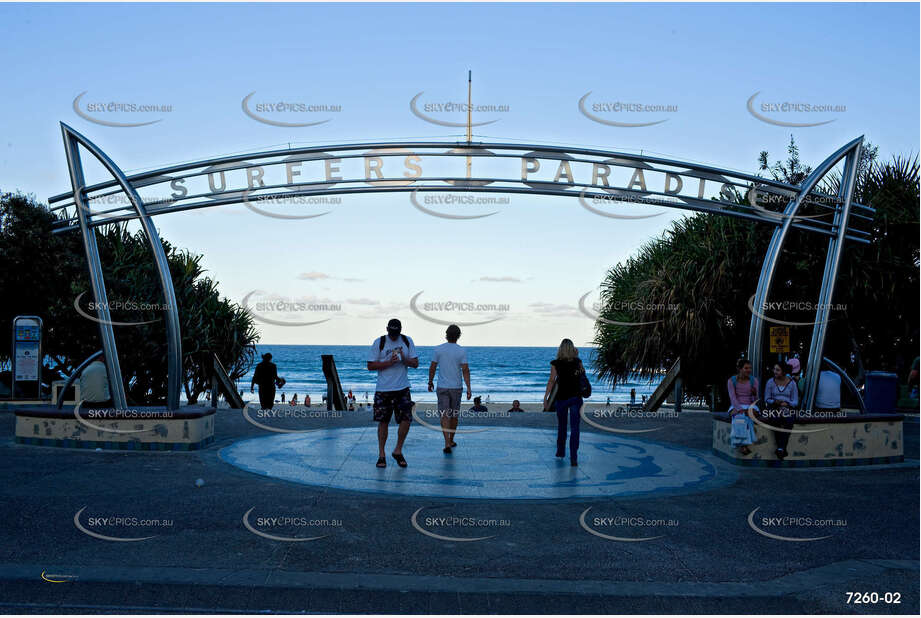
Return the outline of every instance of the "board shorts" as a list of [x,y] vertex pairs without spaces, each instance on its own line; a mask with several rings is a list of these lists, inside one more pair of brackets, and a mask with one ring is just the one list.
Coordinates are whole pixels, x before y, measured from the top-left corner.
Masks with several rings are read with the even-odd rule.
[[414,403],[411,399],[410,389],[406,388],[398,391],[376,391],[374,395],[373,412],[373,418],[375,422],[389,423],[391,418],[395,415],[397,423],[407,422],[411,422]]
[[441,388],[437,388],[437,400],[439,413],[442,418],[456,418],[459,414],[462,390],[461,388],[453,389]]

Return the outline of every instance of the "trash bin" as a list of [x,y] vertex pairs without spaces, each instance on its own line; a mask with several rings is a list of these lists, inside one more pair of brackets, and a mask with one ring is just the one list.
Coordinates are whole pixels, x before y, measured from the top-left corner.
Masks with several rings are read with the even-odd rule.
[[895,373],[879,372],[867,372],[865,376],[865,405],[867,414],[889,414],[894,412],[898,391],[898,378]]

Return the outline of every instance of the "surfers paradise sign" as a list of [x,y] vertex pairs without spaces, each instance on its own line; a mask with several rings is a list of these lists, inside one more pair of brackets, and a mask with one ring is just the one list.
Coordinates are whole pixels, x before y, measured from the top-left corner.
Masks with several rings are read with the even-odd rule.
[[[723,214],[778,224],[784,222],[783,207],[799,193],[798,187],[755,176],[705,166],[652,157],[592,150],[498,143],[469,144],[447,143],[379,143],[277,150],[183,164],[127,177],[150,215],[241,203],[262,214],[284,218],[310,218],[317,215],[303,214],[305,206],[320,205],[329,213],[328,203],[304,197],[384,192],[463,191],[577,196],[582,206],[598,215],[627,219],[650,217],[638,207],[650,205]],[[115,181],[86,187],[90,227],[138,217],[137,212]],[[811,191],[792,225],[831,236],[835,197]],[[50,198],[61,209],[74,206],[72,193]],[[75,229],[78,223],[75,212],[58,223],[60,229]],[[860,240],[860,232],[852,232],[853,240]],[[112,204],[114,194],[122,200]]]
[[[182,370],[181,336],[174,289],[163,246],[151,218],[155,215],[231,204],[278,201],[282,198],[397,192],[473,192],[577,197],[584,207],[604,216],[627,219],[644,217],[607,210],[649,205],[737,217],[775,226],[751,306],[765,306],[780,254],[791,227],[826,236],[827,256],[807,366],[805,408],[812,408],[827,325],[827,317],[845,241],[870,242],[867,222],[872,220],[874,209],[851,202],[863,139],[862,135],[838,149],[797,185],[705,165],[655,157],[590,149],[527,144],[462,142],[397,142],[320,146],[258,152],[180,164],[127,176],[98,146],[62,122],[62,131],[71,181],[71,191],[50,198],[51,210],[61,214],[54,225],[56,234],[79,228],[84,242],[112,397],[117,410],[127,406],[97,244],[92,227],[123,221],[138,219],[151,247],[163,293],[168,347],[168,410],[178,409]],[[111,181],[89,185],[85,181],[80,150],[82,146],[114,177]],[[748,349],[756,374],[760,369],[763,317],[753,311]],[[819,189],[819,181],[843,159],[843,173],[832,196]]]

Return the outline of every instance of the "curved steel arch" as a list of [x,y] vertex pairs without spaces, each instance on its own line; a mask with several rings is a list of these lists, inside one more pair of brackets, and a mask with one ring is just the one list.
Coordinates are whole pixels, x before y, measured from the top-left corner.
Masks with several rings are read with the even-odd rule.
[[804,180],[796,197],[785,207],[783,224],[774,230],[763,264],[753,305],[757,309],[752,312],[748,349],[754,376],[761,376],[763,321],[761,311],[766,305],[778,261],[788,233],[805,198],[816,185],[841,159],[845,159],[845,167],[839,187],[839,206],[835,209],[833,222],[834,234],[829,242],[808,360],[805,369],[806,386],[803,401],[805,409],[812,409],[819,376],[819,361],[822,357],[830,305],[852,206],[853,192],[863,139],[861,135],[842,147],[825,160]]
[[112,399],[116,409],[125,409],[127,404],[108,303],[103,274],[94,231],[92,227],[92,212],[87,205],[86,195],[87,191],[79,149],[81,145],[87,150],[105,167],[128,197],[145,233],[153,254],[165,303],[166,323],[168,350],[168,382],[167,407],[171,410],[178,410],[182,361],[180,329],[176,299],[167,259],[157,231],[139,195],[121,170],[103,151],[81,134],[65,124],[61,123],[72,187],[72,194],[87,256],[91,282],[97,307],[103,350],[105,355]]
[[[122,391],[116,405],[124,408],[124,396],[93,228],[111,223],[139,219],[153,251],[167,307],[167,328],[169,340],[169,408],[178,408],[181,371],[181,343],[175,297],[166,258],[151,216],[243,202],[254,195],[261,199],[287,197],[419,191],[505,193],[601,198],[742,218],[775,226],[754,298],[760,307],[766,302],[784,240],[792,227],[829,237],[829,248],[807,372],[811,370],[813,352],[820,358],[825,335],[821,300],[831,300],[844,240],[869,243],[869,233],[851,222],[872,220],[873,209],[851,201],[862,136],[839,149],[800,185],[685,161],[601,150],[532,144],[452,142],[384,142],[306,147],[256,152],[183,163],[126,176],[97,146],[62,122],[73,191],[48,199],[64,216],[55,223],[55,234],[77,229],[83,234],[100,321],[111,381]],[[465,175],[424,176],[419,165],[423,156],[434,160],[467,159],[520,160],[519,177],[472,176],[469,166]],[[114,180],[86,186],[76,146],[83,145],[109,170]],[[845,173],[837,195],[828,195],[815,190],[818,183],[841,158],[847,157]],[[760,369],[763,317],[754,311],[748,346],[756,369]],[[320,180],[294,182],[294,165],[321,161],[327,174]],[[144,202],[137,190],[167,183],[175,192],[166,200]],[[92,212],[89,201],[123,193],[128,196],[130,204]],[[362,159],[366,173],[349,178],[330,174],[340,163]],[[412,175],[384,176],[382,170],[384,158],[401,157]],[[634,171],[628,184],[619,188],[607,180],[614,167]],[[287,181],[267,185],[263,180],[267,167],[284,166]],[[790,201],[781,212],[758,204],[759,193]],[[227,189],[226,172],[245,172],[247,188]],[[547,160],[559,166],[553,180],[532,178]],[[206,178],[211,191],[190,193],[184,183]],[[664,175],[664,186],[660,192],[647,186],[645,174]],[[592,168],[591,181],[575,178],[572,166]],[[811,405],[818,373],[807,373],[808,399]],[[696,183],[696,192],[681,192],[688,179]],[[800,214],[805,206],[822,211],[817,215]],[[221,178],[221,189],[215,189],[215,174]],[[748,195],[749,204],[737,199]]]
[[[301,182],[288,177],[286,182],[242,188],[178,195],[147,206],[152,215],[244,202],[244,191],[262,197],[337,195],[353,193],[398,192],[415,190],[520,193],[560,196],[578,194],[581,188],[588,196],[610,199],[620,196],[632,202],[641,196],[654,196],[665,207],[735,216],[777,225],[783,222],[784,213],[769,210],[756,204],[741,204],[734,200],[714,200],[703,195],[703,182],[755,196],[760,192],[793,199],[800,191],[800,187],[752,175],[684,161],[598,150],[529,144],[483,143],[468,146],[450,142],[389,142],[305,147],[234,155],[170,166],[130,176],[129,181],[138,188],[173,182],[182,183],[191,179],[231,172],[257,170],[261,176],[267,167],[299,164],[310,161],[341,161],[395,157],[518,159],[522,161],[555,161],[571,172],[571,164],[593,165],[592,182],[562,182],[526,178],[524,169],[519,178],[454,176],[380,177],[361,176]],[[702,189],[697,195],[680,194],[680,189],[647,190],[643,178],[625,188],[610,187],[606,174],[596,182],[594,167],[604,168],[608,172],[613,167],[666,175],[672,178],[697,180]],[[136,213],[127,205],[97,212],[93,226],[136,218]],[[832,236],[832,224],[814,216],[797,216],[791,226]],[[115,182],[106,182],[87,187],[96,199],[121,193]],[[833,197],[812,191],[807,195],[830,215],[834,209],[824,202]],[[73,205],[67,193],[50,198],[49,203],[61,203],[52,210],[63,210]],[[864,243],[868,235],[864,230],[848,229],[849,239]],[[855,217],[868,221],[871,209],[855,204]],[[76,220],[72,216],[59,223],[58,232],[76,228]]]

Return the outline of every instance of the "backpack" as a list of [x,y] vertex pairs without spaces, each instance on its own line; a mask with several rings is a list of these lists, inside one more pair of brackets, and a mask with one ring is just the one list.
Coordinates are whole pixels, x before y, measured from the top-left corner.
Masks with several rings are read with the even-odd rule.
[[[379,351],[383,351],[386,341],[387,335],[380,336],[379,345]],[[402,340],[408,351],[410,346],[409,341],[407,336],[401,333]]]

